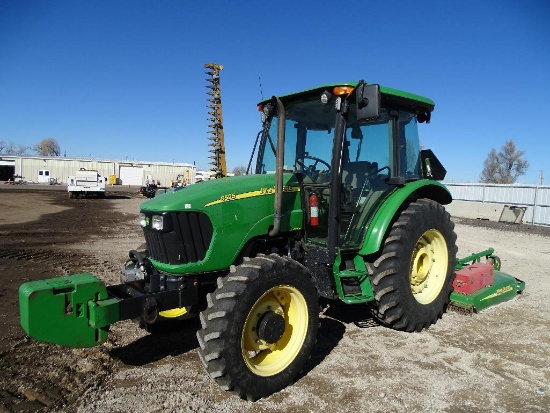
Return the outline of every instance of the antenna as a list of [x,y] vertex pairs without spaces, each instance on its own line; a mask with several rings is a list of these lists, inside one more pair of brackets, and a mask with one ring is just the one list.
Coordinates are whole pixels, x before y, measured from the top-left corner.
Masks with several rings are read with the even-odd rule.
[[259,76],[258,74],[259,85],[261,97],[262,102],[264,100],[263,95],[261,80],[260,74]]

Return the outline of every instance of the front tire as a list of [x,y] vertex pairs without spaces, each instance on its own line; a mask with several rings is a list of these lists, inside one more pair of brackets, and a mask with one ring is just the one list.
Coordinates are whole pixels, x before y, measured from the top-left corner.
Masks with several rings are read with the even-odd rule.
[[271,395],[292,383],[303,368],[315,343],[319,320],[318,299],[316,290],[304,267],[290,258],[272,254],[267,256],[261,255],[247,260],[241,265],[232,267],[229,276],[218,279],[218,289],[207,296],[208,308],[200,314],[202,329],[196,334],[200,345],[199,355],[209,375],[225,390],[235,391],[242,399],[254,400]]
[[421,199],[410,204],[400,214],[386,239],[380,256],[375,262],[369,265],[372,285],[375,296],[375,300],[370,307],[375,318],[383,324],[397,330],[410,331],[420,331],[435,323],[445,311],[449,303],[456,263],[456,236],[453,223],[442,205],[427,199]]

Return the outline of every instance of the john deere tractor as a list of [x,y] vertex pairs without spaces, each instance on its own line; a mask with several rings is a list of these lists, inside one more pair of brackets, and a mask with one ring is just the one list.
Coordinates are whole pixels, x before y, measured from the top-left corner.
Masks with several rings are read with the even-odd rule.
[[437,322],[449,304],[456,263],[455,228],[443,206],[452,201],[450,193],[440,182],[446,171],[431,151],[420,149],[417,125],[429,121],[435,103],[426,97],[363,82],[332,84],[263,101],[259,105],[263,120],[249,168],[253,173],[191,185],[179,191],[158,195],[142,204],[140,218],[147,247],[144,251],[132,251],[122,273],[120,285],[108,286],[88,273],[23,284],[20,290],[21,324],[28,334],[37,339],[75,347],[98,345],[106,340],[110,324],[125,319],[141,319],[149,327],[160,320],[199,316],[202,327],[197,333],[199,355],[207,371],[220,386],[250,400],[267,396],[289,385],[302,370],[314,347],[319,323],[319,297],[369,307],[378,323],[403,331],[419,331]]

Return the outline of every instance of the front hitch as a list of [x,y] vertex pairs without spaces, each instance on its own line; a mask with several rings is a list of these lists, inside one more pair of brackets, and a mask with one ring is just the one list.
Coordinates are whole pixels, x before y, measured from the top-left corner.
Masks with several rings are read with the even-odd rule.
[[107,287],[102,281],[90,274],[78,274],[62,277],[25,283],[19,288],[19,297],[21,326],[30,337],[38,340],[71,347],[90,347],[104,343],[107,339],[109,327],[113,323],[127,319],[142,318],[150,323],[155,322],[160,312],[198,304],[198,282],[192,277],[173,277],[165,288],[152,292],[146,290],[143,285],[136,283],[121,284]]
[[19,288],[19,295],[21,326],[28,335],[38,340],[74,347],[89,347],[106,342],[109,324],[120,320],[119,308],[115,303],[111,303],[108,299],[107,289],[104,283],[90,274],[77,274],[69,276],[25,283]]

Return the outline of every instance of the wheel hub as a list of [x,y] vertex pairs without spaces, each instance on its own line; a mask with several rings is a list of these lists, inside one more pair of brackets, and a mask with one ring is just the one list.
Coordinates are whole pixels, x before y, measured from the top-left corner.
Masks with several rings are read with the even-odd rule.
[[241,343],[244,360],[250,371],[259,376],[268,377],[279,373],[288,367],[298,357],[303,345],[308,329],[308,306],[306,300],[298,288],[286,285],[278,285],[265,292],[252,307],[245,321]]
[[266,311],[261,317],[257,324],[256,329],[259,338],[269,345],[275,343],[280,340],[283,335],[285,331],[285,321],[283,317],[275,312],[271,311]]
[[422,304],[428,304],[437,298],[444,284],[448,267],[448,251],[445,239],[441,232],[435,229],[430,229],[423,234],[417,242],[413,252],[410,271],[410,287],[416,300]]
[[434,251],[433,248],[427,248],[423,246],[414,253],[411,275],[411,287],[415,293],[419,293],[427,286],[426,282],[430,272],[432,264],[434,260],[433,255]]

